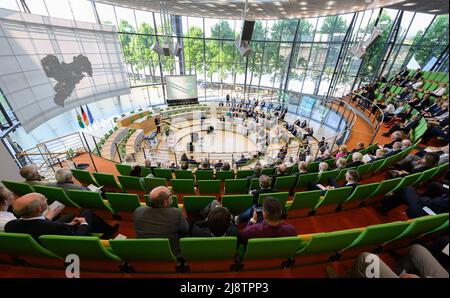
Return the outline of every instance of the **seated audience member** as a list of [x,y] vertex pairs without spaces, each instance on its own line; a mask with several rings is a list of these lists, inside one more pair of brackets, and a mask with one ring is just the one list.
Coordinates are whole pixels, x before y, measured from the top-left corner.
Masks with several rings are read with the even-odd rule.
[[395,124],[386,132],[381,135],[386,136],[390,136],[393,132],[397,131],[401,131],[405,133],[405,134],[409,134],[411,130],[413,130],[418,126],[420,118],[419,115],[413,115],[410,120],[406,120],[403,124]]
[[170,242],[173,253],[178,257],[180,256],[179,237],[187,235],[189,228],[188,222],[186,220],[183,216],[181,210],[172,207],[172,193],[167,187],[159,186],[152,190],[149,195],[149,202],[150,206],[142,206],[135,209],[133,217],[135,231],[137,238],[168,238]]
[[189,170],[189,163],[186,161],[182,161],[180,166],[181,168],[181,170]]
[[225,171],[229,171],[231,168],[230,164],[227,162],[226,161],[223,165],[222,169],[220,170]]
[[328,171],[328,167],[329,167],[328,163],[324,162],[320,162],[318,167],[318,171],[319,175],[323,174],[324,172]]
[[428,152],[433,152],[439,155],[439,159],[438,166],[448,163],[449,158],[449,145],[446,145],[442,147],[428,147],[416,153],[416,156],[421,157],[425,156]]
[[279,192],[277,191],[279,190],[272,188],[272,178],[266,175],[261,175],[259,178],[259,183],[260,189],[256,190],[252,192],[253,198],[253,204],[257,204],[259,198],[259,194],[266,193],[270,193]]
[[341,145],[339,148],[339,150],[335,157],[337,158],[335,159],[339,159],[340,158],[348,155],[347,146],[345,145]]
[[248,161],[248,157],[247,159],[244,154],[241,154],[241,158],[237,161],[236,162],[236,166],[239,167],[246,163]]
[[363,142],[358,142],[357,145],[358,146],[349,153],[352,153],[359,152],[365,149],[365,146]]
[[424,84],[423,80],[419,79],[415,81],[412,81],[410,84],[411,88],[415,90],[416,91],[420,89],[423,85]]
[[189,159],[188,158],[188,163],[191,164],[197,165],[199,163],[193,158],[195,157],[191,155]]
[[16,218],[13,213],[8,211],[8,210],[13,203],[14,199],[14,194],[6,188],[0,186],[0,232],[4,232],[4,228],[6,223],[10,221],[15,220]]
[[[346,181],[346,182],[342,187],[346,187],[349,186],[353,187],[353,190],[358,186],[359,176],[358,172],[355,170],[347,170],[345,177]],[[330,177],[328,180],[328,186],[323,188],[318,185],[310,182],[308,186],[309,190],[320,190],[320,189],[324,191],[341,187],[338,184],[335,179]]]
[[352,154],[352,162],[348,163],[347,162],[346,168],[350,168],[354,167],[356,168],[361,165],[364,165],[363,159],[363,155],[359,152],[356,152]]
[[398,166],[401,170],[395,172],[400,176],[404,176],[410,174],[418,173],[436,167],[439,161],[439,155],[436,153],[426,153],[423,159],[415,155],[409,155],[404,159],[398,162]]
[[405,103],[403,102],[399,102],[397,107],[396,108],[393,104],[389,104],[384,111],[385,112],[383,122],[387,124],[392,124],[394,120],[397,117],[402,113],[405,111]]
[[210,168],[210,164],[209,161],[205,160],[203,161],[202,162],[199,168],[197,169],[200,170],[213,170]]
[[[427,144],[434,137],[439,137],[443,139],[446,143],[449,143],[449,127],[447,123],[445,126],[438,125],[430,122],[430,124],[428,128],[422,137],[422,143]],[[448,120],[448,114],[447,116],[447,122]]]
[[442,97],[447,91],[446,83],[441,83],[438,88],[431,93],[433,95],[437,97]]
[[132,166],[132,167],[136,165],[136,162],[134,156],[130,154],[127,154],[125,157],[125,162],[121,163],[124,165],[128,165]]
[[285,165],[281,163],[277,166],[276,172],[272,179],[272,185],[274,185],[277,177],[281,177],[288,176],[287,172],[286,174],[287,169],[286,165]]
[[401,141],[402,145],[402,150],[408,149],[411,145],[412,147],[412,143],[409,139],[405,139]]
[[222,160],[219,160],[214,166],[215,169],[218,169],[222,168],[223,164]]
[[398,131],[395,132],[391,134],[391,138],[392,142],[384,145],[383,147],[385,148],[392,149],[393,144],[397,142],[401,142],[403,140],[402,135],[402,133]]
[[296,176],[300,176],[300,175],[308,173],[308,169],[309,165],[308,163],[304,161],[300,161],[298,164],[298,173],[296,173]]
[[305,119],[301,124],[300,126],[301,128],[305,128],[307,126],[307,122]]
[[297,232],[294,227],[290,224],[285,222],[281,219],[283,212],[282,206],[278,200],[274,198],[269,197],[264,200],[262,208],[262,222],[258,222],[258,215],[257,208],[253,208],[253,216],[249,221],[247,227],[243,231],[241,235],[244,241],[254,238],[291,237],[297,236]]
[[137,165],[133,166],[130,172],[129,176],[136,177],[141,177],[141,170],[142,170],[141,166]]
[[449,212],[449,201],[448,196],[449,192],[447,188],[443,187],[441,183],[437,182],[432,182],[427,186],[427,190],[421,194],[413,187],[409,186],[401,189],[394,194],[390,194],[381,200],[381,207],[377,209],[381,214],[386,215],[390,211],[404,204],[407,205],[406,213],[409,218],[415,218],[428,215],[430,215],[422,208],[427,207],[437,214]]
[[188,161],[189,159],[186,153],[183,153],[181,156],[181,161]]
[[385,149],[387,152],[385,156],[385,158],[390,157],[402,151],[402,143],[400,142],[395,142],[392,147],[392,149]]
[[38,184],[45,185],[49,182],[45,180],[43,176],[40,175],[38,169],[37,165],[33,164],[34,165],[29,165],[21,168],[19,174],[25,179],[24,183],[33,184]]
[[232,217],[231,212],[227,208],[218,206],[218,207],[211,209],[206,219],[195,223],[192,228],[191,235],[193,237],[211,237],[234,236],[239,236],[239,232],[236,226],[232,222]]
[[8,222],[5,226],[5,232],[12,233],[19,233],[30,234],[38,242],[41,235],[56,235],[79,236],[89,236],[93,233],[103,233],[100,239],[108,239],[114,236],[119,226],[120,225],[111,226],[97,216],[90,210],[82,210],[79,217],[74,217],[68,224],[61,221],[53,221],[58,215],[61,210],[49,209],[47,203],[47,198],[41,194],[37,193],[29,193],[17,199],[13,204],[13,212],[20,218]]
[[327,150],[326,150],[322,152],[321,153],[315,160],[316,162],[321,161],[325,161],[331,158],[331,155],[329,151]]
[[259,178],[262,174],[262,170],[263,170],[262,166],[258,165],[257,164],[254,168],[254,174],[250,176],[246,177],[249,183],[253,178]]
[[347,164],[346,158],[340,158],[336,160],[336,169],[340,169],[341,170],[345,168],[346,168],[346,164]]
[[70,169],[66,168],[61,168],[56,171],[55,175],[56,183],[49,183],[48,186],[64,188],[64,191],[71,189],[72,190],[86,190],[88,189],[80,185],[74,184],[72,171]]
[[[398,264],[395,272],[384,263],[377,255],[369,253],[362,253],[358,255],[352,267],[348,272],[346,277],[353,278],[449,278],[448,272],[446,271],[426,248],[419,244],[414,244],[409,247],[407,255],[400,260]],[[368,267],[373,266],[376,261],[379,265],[378,270],[374,271]],[[333,272],[332,276],[336,277],[337,275],[331,267],[327,267],[327,271],[329,274]]]
[[375,155],[375,157],[370,160],[370,163],[372,163],[378,160],[384,159],[386,155],[387,151],[384,149],[377,149]]

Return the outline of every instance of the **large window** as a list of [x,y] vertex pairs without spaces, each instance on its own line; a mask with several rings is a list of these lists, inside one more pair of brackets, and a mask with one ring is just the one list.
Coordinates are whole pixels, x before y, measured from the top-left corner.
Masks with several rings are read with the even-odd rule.
[[[219,19],[182,16],[170,16],[172,27],[162,28],[163,22],[159,13],[128,8],[84,0],[1,0],[0,7],[23,11],[25,2],[31,13],[63,18],[71,20],[115,25],[118,29],[128,75],[132,88],[132,94],[124,99],[132,101],[130,109],[145,105],[164,104],[164,76],[170,74],[197,74],[200,101],[215,100],[229,94],[234,97],[247,97],[268,100],[284,100],[285,90],[301,94],[301,98],[289,98],[289,110],[303,113],[307,110],[309,102],[301,99],[303,95],[323,96],[328,95],[339,97],[349,92],[359,85],[371,81],[379,72],[381,66],[384,70],[383,75],[391,76],[405,65],[424,65],[439,58],[448,46],[448,15],[435,16],[431,14],[406,12],[390,9],[378,9],[338,15],[309,18],[277,20],[256,20],[251,44],[252,54],[243,58],[234,44],[243,23],[239,20]],[[349,48],[369,37],[377,24],[382,30],[382,36],[369,48],[365,57],[359,59],[349,54]],[[167,41],[179,42],[184,49],[179,57],[165,57],[157,55],[152,49],[156,42],[163,43]],[[393,44],[391,55],[386,57],[388,42],[396,23],[400,23],[399,32]],[[335,117],[328,115],[325,121],[335,122]],[[315,118],[319,117],[322,111],[314,111]],[[167,40],[163,36],[165,31],[169,36]],[[6,105],[4,98],[0,104]]]

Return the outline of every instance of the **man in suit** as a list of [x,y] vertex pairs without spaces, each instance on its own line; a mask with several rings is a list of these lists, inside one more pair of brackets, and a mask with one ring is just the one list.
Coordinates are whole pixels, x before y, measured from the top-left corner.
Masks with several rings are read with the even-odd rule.
[[310,189],[308,190],[321,190],[323,191],[323,195],[325,195],[326,191],[332,189],[343,187],[351,186],[353,188],[353,192],[358,185],[359,177],[358,171],[354,170],[347,170],[345,177],[346,181],[346,183],[345,184],[341,186],[337,183],[335,179],[330,177],[328,180],[328,186],[323,188],[318,186],[318,185],[309,184],[308,188]]
[[258,165],[254,167],[254,174],[250,176],[246,177],[247,181],[247,185],[250,186],[251,180],[255,178],[260,178],[260,177],[262,174],[262,166]]
[[258,206],[259,195],[261,194],[268,193],[274,193],[279,191],[271,187],[272,183],[270,177],[266,175],[261,175],[259,179],[259,181],[260,189],[252,192],[253,198],[253,206],[248,209],[239,215],[235,217],[235,223],[237,224],[243,222],[247,222],[253,215],[253,209]]
[[356,152],[352,154],[352,162],[348,163],[346,166],[346,168],[350,168],[354,167],[356,168],[361,165],[364,165],[363,159],[363,155],[359,152]]
[[407,134],[413,129],[414,129],[418,126],[420,118],[419,115],[415,115],[411,117],[411,119],[402,124],[396,123],[398,124],[395,124],[386,132],[381,135],[386,136],[388,136],[392,134],[393,132],[397,131],[401,131]]
[[438,182],[431,182],[428,186],[426,191],[421,194],[414,188],[410,186],[400,189],[397,193],[390,196],[386,196],[381,202],[381,207],[377,209],[381,214],[386,215],[390,211],[403,204],[407,205],[406,213],[409,218],[415,218],[428,215],[428,213],[422,208],[427,207],[437,214],[449,212],[449,201],[448,197],[449,191]]
[[378,160],[384,159],[387,151],[384,149],[377,149],[375,155],[375,157],[370,160],[370,163],[372,163]]
[[153,189],[149,195],[149,202],[151,206],[142,206],[136,209],[134,212],[133,220],[137,238],[168,238],[170,242],[173,253],[179,258],[181,254],[179,243],[179,237],[187,235],[189,228],[188,222],[186,220],[183,216],[181,210],[172,207],[172,192],[166,187],[161,186]]
[[388,150],[388,154],[387,152],[384,157],[387,158],[392,156],[402,151],[402,143],[400,142],[395,142],[393,145],[391,150]]
[[29,193],[17,199],[13,205],[13,211],[20,218],[9,222],[5,225],[5,232],[30,234],[36,241],[39,241],[39,236],[44,235],[86,236],[90,236],[91,232],[96,233],[103,233],[101,239],[109,239],[118,230],[118,224],[112,227],[98,217],[90,210],[83,210],[78,217],[74,217],[68,224],[61,221],[52,221],[62,210],[48,209],[47,198],[41,194],[37,193]]
[[287,171],[286,165],[282,164],[281,164],[277,166],[276,174],[273,176],[272,181],[272,186],[274,185],[277,178],[278,177],[282,177],[287,176],[286,169]]
[[392,134],[391,133],[391,138],[392,142],[384,145],[384,148],[392,149],[393,144],[397,142],[402,142],[402,133],[399,131],[397,131]]
[[55,175],[56,183],[49,183],[48,186],[64,188],[64,191],[71,190],[88,190],[88,189],[80,185],[74,184],[73,179],[73,175],[70,169],[66,168],[61,168],[56,171]]

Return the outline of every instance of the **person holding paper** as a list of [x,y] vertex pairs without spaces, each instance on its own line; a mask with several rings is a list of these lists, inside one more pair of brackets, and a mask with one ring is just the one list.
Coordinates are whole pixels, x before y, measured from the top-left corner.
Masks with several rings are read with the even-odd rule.
[[92,233],[103,233],[100,239],[110,239],[118,229],[120,225],[111,226],[98,217],[91,210],[83,210],[78,217],[73,218],[68,224],[61,221],[53,221],[61,211],[61,208],[48,208],[47,199],[44,195],[37,193],[29,193],[17,199],[13,204],[13,212],[21,218],[10,221],[5,225],[5,232],[10,233],[22,233],[31,235],[35,240],[39,242],[39,236],[44,235],[88,236]]
[[358,172],[355,170],[347,170],[345,177],[346,178],[346,182],[344,185],[340,186],[338,184],[335,179],[334,179],[330,177],[328,180],[328,186],[324,186],[321,184],[309,183],[308,186],[308,190],[322,190],[323,195],[325,195],[325,192],[328,190],[337,188],[342,187],[352,186],[354,191],[357,186],[358,186],[359,176]]

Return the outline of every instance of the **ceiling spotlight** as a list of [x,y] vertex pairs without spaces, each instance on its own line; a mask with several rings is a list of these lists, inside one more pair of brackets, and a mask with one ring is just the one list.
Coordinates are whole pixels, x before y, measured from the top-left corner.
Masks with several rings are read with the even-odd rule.
[[331,6],[335,4],[335,2],[333,1],[328,1],[327,4],[329,6]]
[[429,10],[430,13],[435,13],[443,11],[440,9],[432,9],[434,10]]
[[324,8],[328,10],[332,9],[332,7],[331,6],[327,6],[327,7]]
[[305,1],[298,3],[303,6],[305,6],[309,3]]
[[402,5],[405,7],[408,7],[416,5],[418,3],[412,2],[408,3]]

